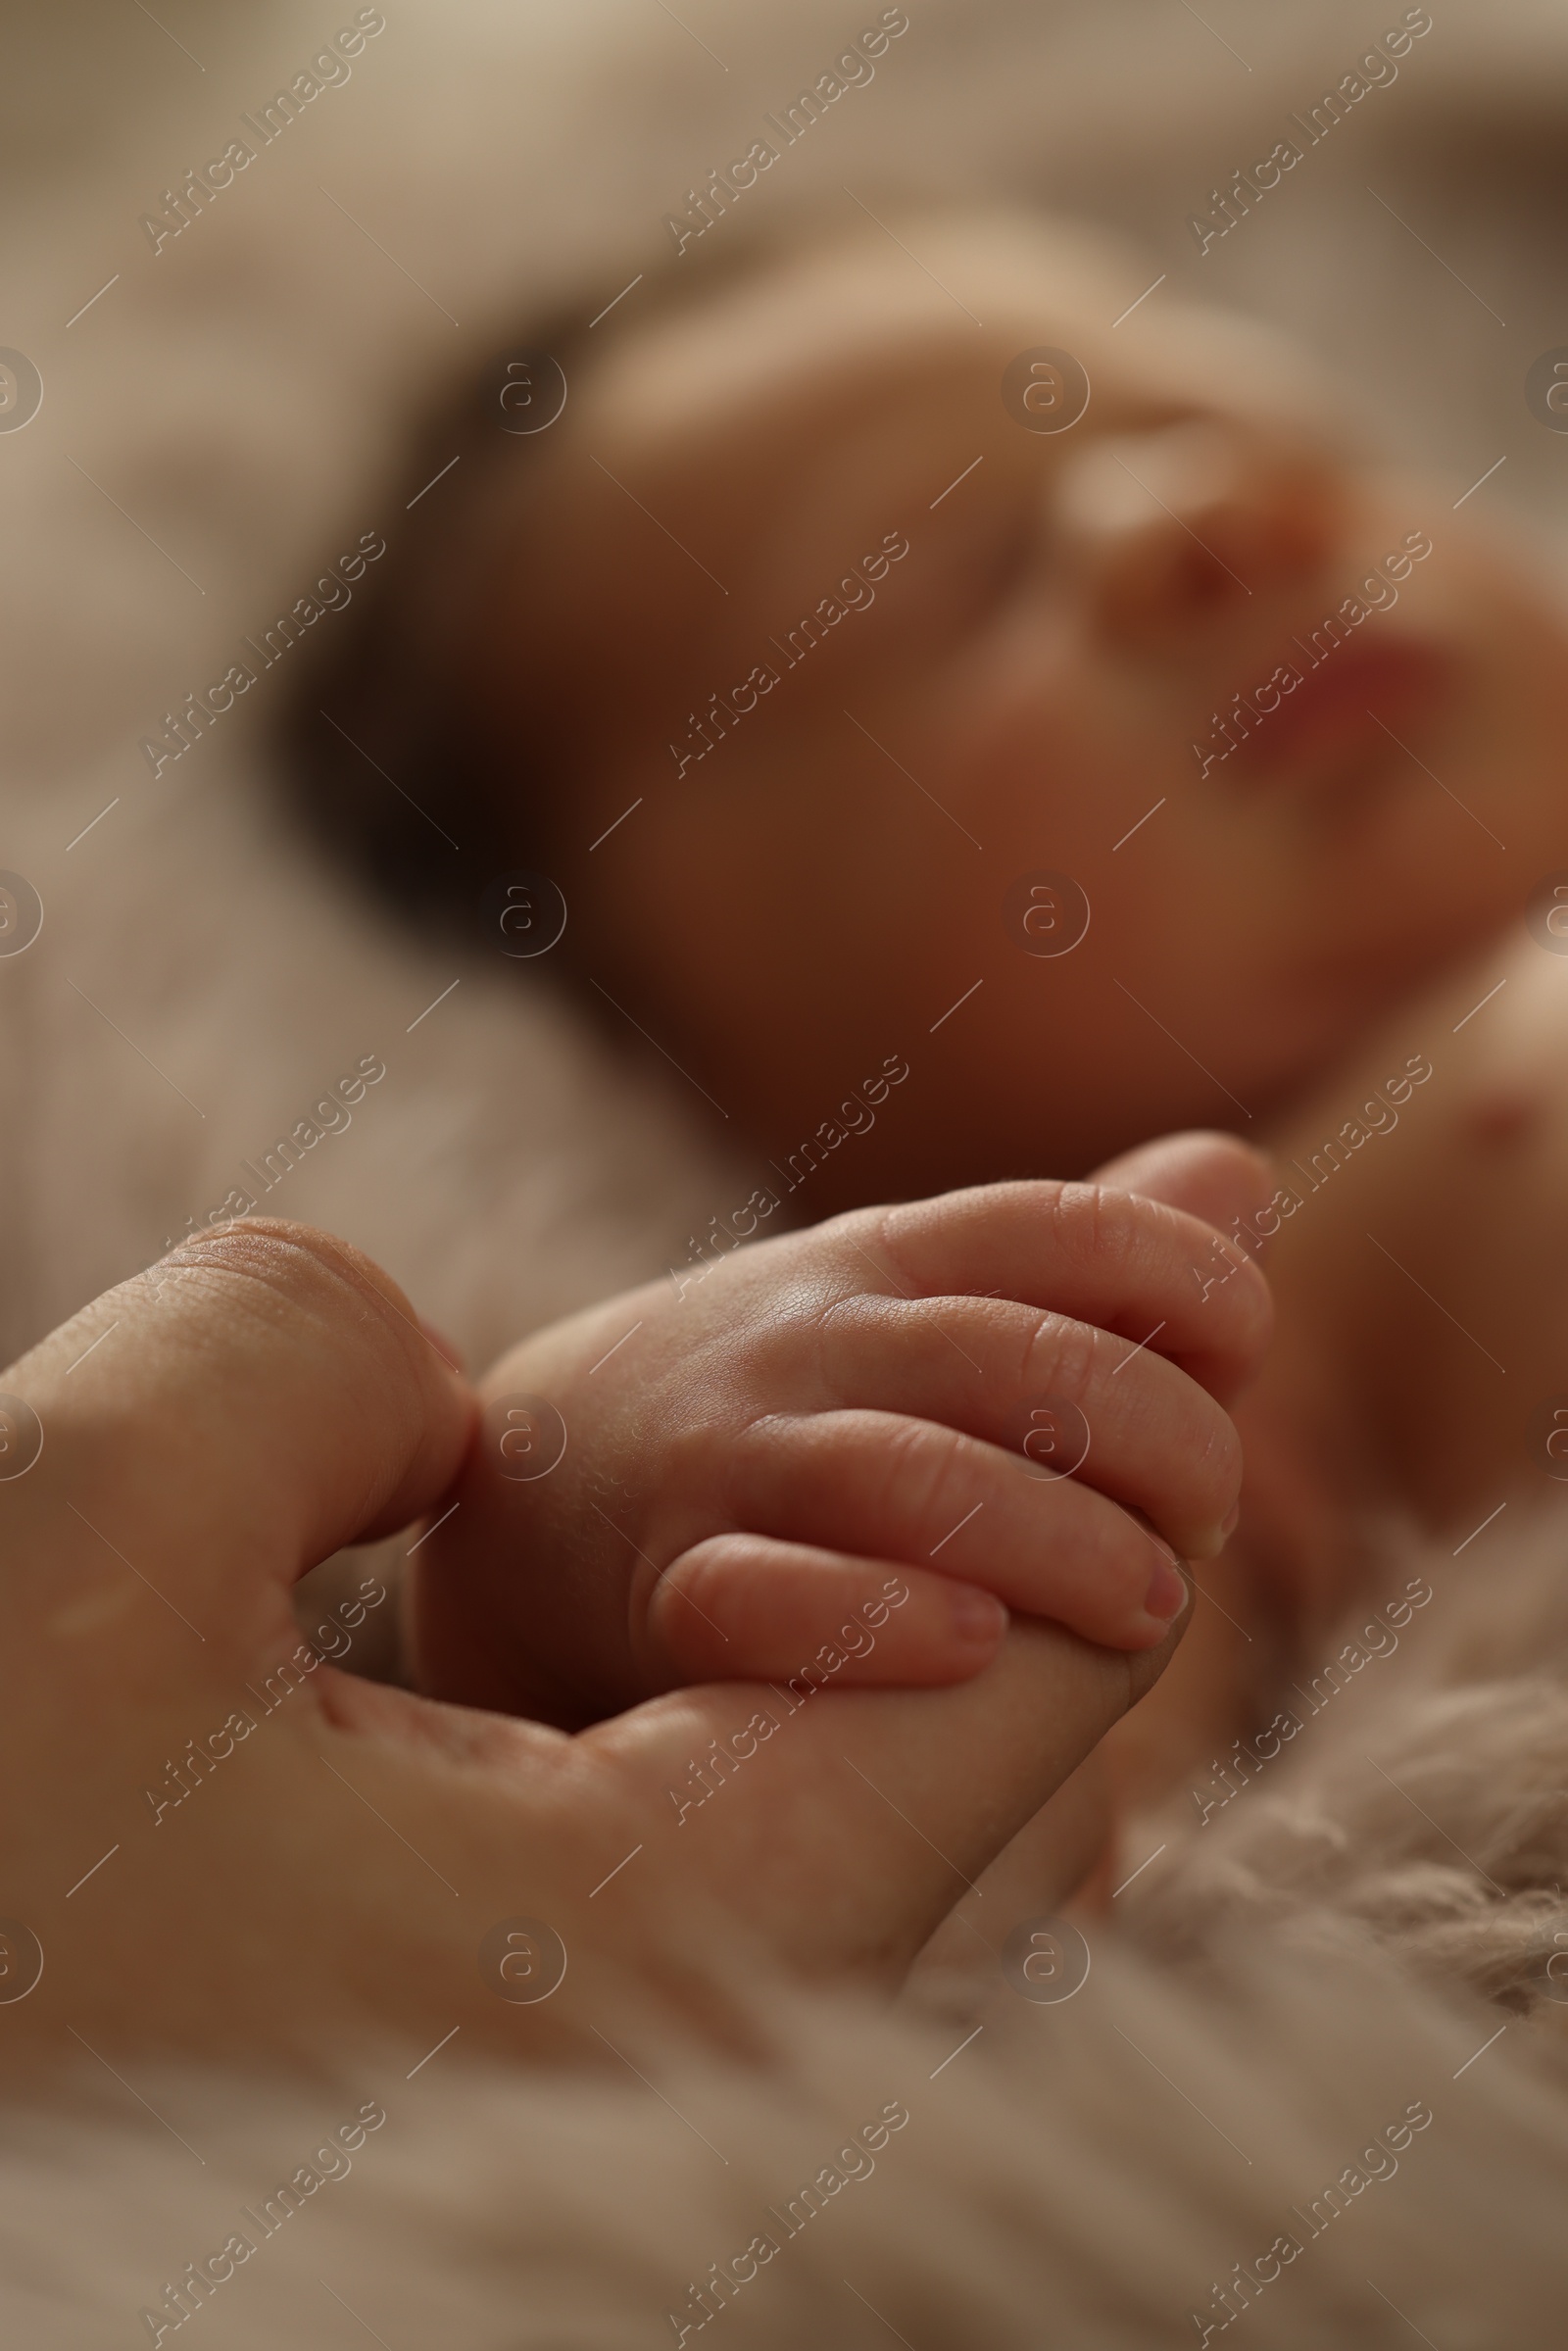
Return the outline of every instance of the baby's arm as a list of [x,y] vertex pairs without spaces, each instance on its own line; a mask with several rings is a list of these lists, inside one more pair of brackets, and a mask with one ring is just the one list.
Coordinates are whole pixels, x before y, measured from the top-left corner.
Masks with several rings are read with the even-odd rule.
[[[1119,1189],[1025,1182],[868,1212],[739,1251],[698,1287],[652,1286],[524,1342],[484,1382],[485,1417],[445,1523],[414,1552],[411,1620],[416,1678],[428,1692],[576,1727],[681,1683],[814,1677],[816,1686],[953,1684],[970,1679],[997,1655],[1010,1611],[1053,1619],[1097,1644],[1135,1652],[1160,1644],[1187,1598],[1177,1560],[1217,1551],[1240,1486],[1240,1453],[1223,1403],[1256,1367],[1268,1327],[1267,1292],[1253,1262],[1191,1213]],[[1154,1168],[1181,1162],[1173,1197],[1198,1199],[1216,1219],[1260,1198],[1258,1163],[1236,1144],[1192,1140],[1156,1148]]]
[[1294,1113],[1275,1141],[1281,1187],[1270,1264],[1280,1302],[1281,1345],[1247,1410],[1253,1435],[1249,1521],[1255,1537],[1267,1533],[1267,1566],[1289,1606],[1316,1620],[1350,1602],[1367,1552],[1350,1532],[1351,1514],[1395,1505],[1458,1543],[1514,1490],[1548,1500],[1562,1472],[1568,1410],[1568,954],[1554,953],[1549,901],[1531,927],[1446,975],[1439,987],[1405,1002]]

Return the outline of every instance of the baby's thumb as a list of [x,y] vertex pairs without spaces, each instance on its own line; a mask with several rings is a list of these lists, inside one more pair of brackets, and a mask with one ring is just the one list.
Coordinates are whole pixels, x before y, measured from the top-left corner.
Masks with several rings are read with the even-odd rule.
[[1249,1225],[1272,1199],[1277,1183],[1267,1155],[1228,1134],[1196,1130],[1160,1138],[1121,1154],[1094,1172],[1095,1183],[1152,1199],[1198,1216],[1231,1238],[1238,1219]]
[[1264,1154],[1228,1134],[1190,1132],[1157,1139],[1116,1158],[1095,1172],[1094,1182],[1156,1201],[1210,1225],[1231,1247],[1225,1251],[1209,1244],[1209,1254],[1195,1271],[1200,1282],[1232,1278],[1225,1263],[1252,1268],[1243,1279],[1256,1282],[1263,1308],[1254,1325],[1250,1360],[1226,1364],[1220,1375],[1191,1359],[1187,1366],[1222,1404],[1229,1404],[1261,1369],[1273,1324],[1267,1290],[1256,1271],[1265,1237],[1279,1226],[1277,1214],[1271,1224],[1262,1216],[1276,1193],[1273,1166]]

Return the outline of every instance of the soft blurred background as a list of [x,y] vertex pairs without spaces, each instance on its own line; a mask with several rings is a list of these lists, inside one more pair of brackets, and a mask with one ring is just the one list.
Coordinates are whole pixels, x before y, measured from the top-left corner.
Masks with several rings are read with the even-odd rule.
[[[62,0],[5,11],[0,163],[6,212],[0,342],[39,369],[44,404],[25,429],[1,432],[0,868],[24,874],[46,910],[39,938],[0,963],[0,1358],[17,1350],[205,1213],[361,1054],[384,1058],[388,1075],[265,1203],[335,1226],[370,1248],[477,1359],[528,1324],[680,1258],[734,1181],[651,1056],[613,1060],[535,980],[407,941],[316,869],[269,811],[264,735],[281,686],[274,673],[156,780],[137,746],[366,529],[394,541],[401,517],[388,487],[410,416],[454,368],[562,293],[601,287],[606,302],[667,247],[662,220],[879,14],[839,0],[386,0],[384,31],[186,231],[156,253],[138,221],[356,16],[278,0]],[[1550,550],[1568,542],[1568,440],[1532,416],[1523,393],[1530,363],[1568,338],[1568,15],[1547,0],[1432,0],[1433,28],[1234,236],[1200,255],[1187,220],[1404,15],[1400,6],[1274,0],[908,0],[909,30],[746,200],[755,214],[789,193],[938,189],[1013,193],[1114,225],[1139,241],[1155,300],[1200,293],[1285,323],[1343,374],[1371,431],[1453,488],[1523,521]]]

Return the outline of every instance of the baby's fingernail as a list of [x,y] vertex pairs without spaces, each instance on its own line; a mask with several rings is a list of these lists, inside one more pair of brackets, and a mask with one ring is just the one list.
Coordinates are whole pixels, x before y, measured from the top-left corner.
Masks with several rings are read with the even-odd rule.
[[1237,1501],[1223,1520],[1197,1542],[1188,1545],[1188,1554],[1191,1558],[1207,1560],[1218,1556],[1240,1522],[1240,1500]]
[[1216,1524],[1200,1538],[1188,1541],[1184,1546],[1186,1554],[1190,1559],[1206,1561],[1217,1557],[1224,1547],[1236,1520],[1234,1514],[1224,1522]]
[[950,1587],[948,1600],[951,1627],[955,1638],[965,1644],[994,1646],[1006,1627],[1009,1613],[1004,1604],[992,1593],[976,1586],[956,1581]]
[[1145,1603],[1147,1612],[1157,1621],[1168,1626],[1176,1620],[1188,1603],[1189,1588],[1173,1564],[1162,1556],[1151,1578]]

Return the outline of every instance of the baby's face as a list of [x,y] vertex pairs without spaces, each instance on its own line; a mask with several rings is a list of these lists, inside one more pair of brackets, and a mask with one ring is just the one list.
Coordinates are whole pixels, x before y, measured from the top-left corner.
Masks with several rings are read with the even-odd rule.
[[[1081,1166],[1142,1135],[1192,1122],[1250,1128],[1420,977],[1506,919],[1568,851],[1558,779],[1564,707],[1563,631],[1544,593],[1439,491],[1358,469],[1284,354],[1227,319],[1178,310],[1163,287],[1117,323],[1136,291],[1109,263],[1012,222],[900,222],[913,255],[875,231],[770,266],[688,312],[628,328],[567,406],[525,563],[495,605],[489,670],[547,700],[567,778],[558,859],[589,969],[636,994],[645,1022],[738,1120],[787,1149],[888,1054],[906,1055],[921,1081],[898,1106],[907,1182]],[[1092,389],[1076,422],[1073,379],[1015,360],[1045,345],[1073,354]]]

